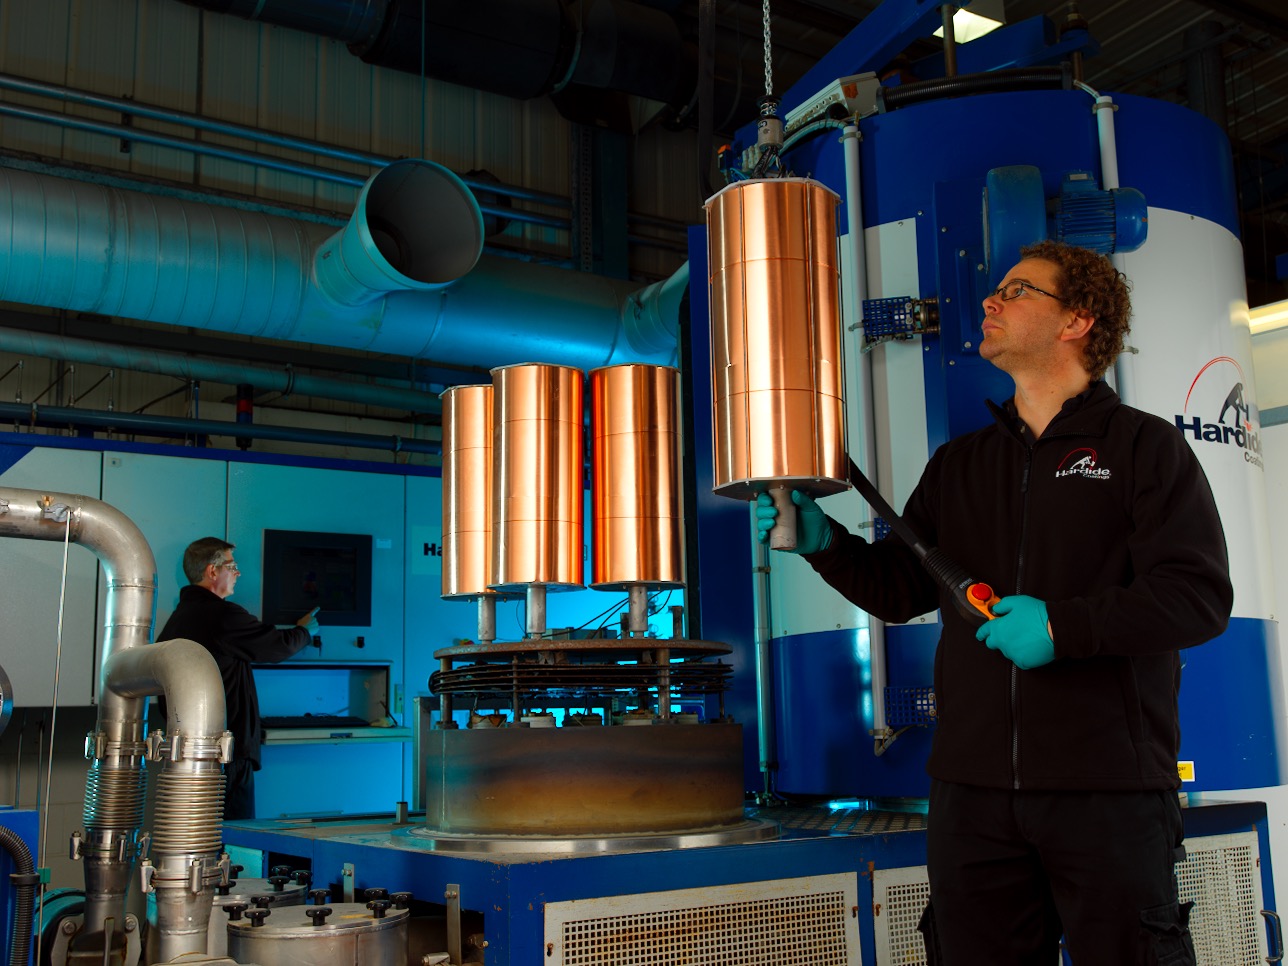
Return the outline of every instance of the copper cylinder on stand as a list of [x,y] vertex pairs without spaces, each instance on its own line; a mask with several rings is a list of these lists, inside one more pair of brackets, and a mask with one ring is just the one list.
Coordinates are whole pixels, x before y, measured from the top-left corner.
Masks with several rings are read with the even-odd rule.
[[583,587],[583,372],[573,367],[541,364],[519,364],[493,369],[493,403],[492,588],[504,591],[523,591],[527,597],[527,635],[540,636],[545,630],[545,589],[575,589]]
[[627,631],[634,637],[647,634],[647,589],[683,587],[683,519],[678,422],[678,370],[661,365],[627,364],[594,369],[590,372],[592,472],[592,587],[603,590],[627,590],[629,599]]
[[442,598],[447,599],[475,599],[478,603],[478,639],[485,643],[495,640],[497,593],[491,589],[492,508],[493,387],[489,385],[454,386],[439,395],[443,403],[442,422]]
[[847,488],[841,325],[836,224],[837,195],[822,184],[802,177],[735,182],[706,201],[709,253],[713,411],[714,493],[738,499],[754,499],[759,492],[771,492],[790,533],[775,527],[771,546],[796,546],[790,489],[800,489],[818,497]]

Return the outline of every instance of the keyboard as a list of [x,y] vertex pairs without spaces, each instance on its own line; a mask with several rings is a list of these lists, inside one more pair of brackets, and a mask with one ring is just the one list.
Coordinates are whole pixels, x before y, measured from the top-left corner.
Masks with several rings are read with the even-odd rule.
[[316,728],[338,728],[369,727],[368,719],[355,716],[342,715],[305,714],[292,716],[276,715],[262,717],[262,724],[265,729]]

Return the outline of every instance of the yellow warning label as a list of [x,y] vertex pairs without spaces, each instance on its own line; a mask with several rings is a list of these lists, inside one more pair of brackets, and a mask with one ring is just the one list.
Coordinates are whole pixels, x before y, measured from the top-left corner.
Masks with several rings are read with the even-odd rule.
[[1179,777],[1184,782],[1195,780],[1195,769],[1193,761],[1178,761],[1178,767]]

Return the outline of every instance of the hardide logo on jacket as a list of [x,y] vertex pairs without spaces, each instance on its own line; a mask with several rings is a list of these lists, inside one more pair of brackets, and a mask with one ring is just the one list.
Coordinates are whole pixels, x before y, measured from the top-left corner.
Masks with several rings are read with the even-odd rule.
[[1222,356],[1213,359],[1202,367],[1192,382],[1186,396],[1184,412],[1175,416],[1175,423],[1182,433],[1190,435],[1195,442],[1234,447],[1243,450],[1244,461],[1263,469],[1259,419],[1254,419],[1253,405],[1244,396],[1245,378],[1240,364],[1232,357]]
[[1099,466],[1097,454],[1094,449],[1082,447],[1071,451],[1062,458],[1055,473],[1055,478],[1074,476],[1097,480],[1108,480],[1111,476],[1111,470]]

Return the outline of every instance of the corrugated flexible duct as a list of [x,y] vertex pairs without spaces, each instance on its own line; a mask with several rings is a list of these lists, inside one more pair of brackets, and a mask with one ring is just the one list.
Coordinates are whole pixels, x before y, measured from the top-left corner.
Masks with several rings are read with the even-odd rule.
[[638,290],[637,284],[501,258],[479,258],[483,236],[481,213],[469,189],[445,167],[422,160],[403,160],[380,170],[365,185],[348,226],[338,232],[310,223],[0,167],[0,300],[274,339],[401,355],[453,365],[500,365],[538,361],[590,367],[620,362],[673,363],[676,353],[674,306],[687,281],[687,267],[669,281]]

